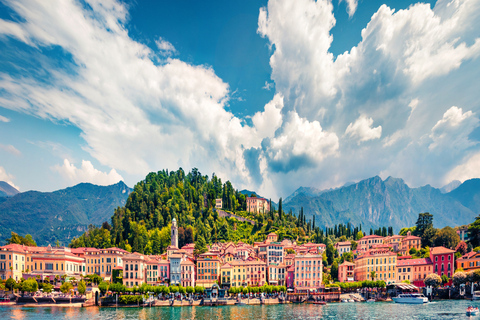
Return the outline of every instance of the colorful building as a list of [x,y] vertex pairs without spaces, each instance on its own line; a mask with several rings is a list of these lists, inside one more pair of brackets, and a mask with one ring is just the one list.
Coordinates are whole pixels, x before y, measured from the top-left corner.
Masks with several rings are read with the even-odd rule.
[[190,286],[194,287],[195,285],[195,276],[196,278],[195,271],[195,264],[191,259],[187,258],[185,260],[181,262],[181,275],[182,279],[181,282],[182,286],[187,287],[185,286]]
[[422,258],[420,259],[399,259],[397,262],[397,282],[401,282],[407,280],[411,283],[417,286],[421,287],[425,286],[423,282],[427,275],[433,272],[433,264],[431,258]]
[[343,263],[339,265],[338,270],[338,281],[341,282],[352,282],[354,281],[355,263],[350,262],[348,261],[344,261]]
[[460,258],[456,259],[455,264],[456,264],[456,268],[454,269],[462,269],[466,272],[473,271],[479,269],[480,269],[480,253],[478,253],[474,251],[473,251],[464,255]]
[[358,245],[356,250],[362,251],[370,250],[373,245],[383,244],[384,240],[384,237],[376,235],[368,235],[357,241]]
[[450,278],[453,276],[454,256],[455,251],[441,246],[439,247],[434,247],[430,249],[430,259],[432,260],[434,269],[433,272],[441,276],[445,274]]
[[284,286],[286,283],[286,272],[287,266],[283,263],[272,263],[268,265],[267,272],[268,280],[267,280],[270,285],[279,285]]
[[413,236],[411,234],[409,230],[406,237],[405,237],[401,240],[401,244],[399,250],[402,254],[409,254],[409,251],[414,247],[417,251],[421,249],[421,237]]
[[200,255],[197,259],[197,279],[196,281],[198,286],[202,286],[206,288],[210,288],[214,284],[218,282],[220,275],[220,271],[221,261],[219,257],[216,253],[207,252]]
[[338,252],[341,257],[344,253],[352,251],[351,250],[351,244],[349,241],[346,241],[342,242],[337,242],[334,246],[335,248]]
[[246,206],[247,212],[256,213],[265,213],[270,211],[270,204],[268,200],[264,198],[252,197],[247,197],[246,202]]
[[304,255],[296,255],[294,260],[295,272],[294,278],[295,290],[302,291],[319,288],[322,284],[323,268],[323,259],[322,255],[314,255],[308,253]]
[[126,287],[141,286],[146,280],[146,275],[147,265],[145,256],[137,252],[131,254],[127,254],[123,256],[124,269],[123,276],[123,283]]
[[[366,252],[355,260],[355,281],[374,280],[383,280],[387,283],[394,283],[396,279],[396,266],[397,256],[395,253],[388,250],[373,250],[373,249]],[[372,278],[372,272],[374,272],[374,278]]]

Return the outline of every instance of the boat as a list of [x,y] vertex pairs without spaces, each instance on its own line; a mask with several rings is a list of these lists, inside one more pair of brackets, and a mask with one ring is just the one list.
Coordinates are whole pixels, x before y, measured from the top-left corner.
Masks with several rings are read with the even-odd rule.
[[472,300],[480,300],[480,291],[474,291],[472,298]]
[[343,303],[347,303],[350,302],[346,299],[342,299],[341,302]]
[[466,315],[469,316],[474,316],[478,314],[479,313],[479,309],[477,307],[469,306],[466,310]]
[[348,302],[353,303],[351,302],[355,302],[355,300],[351,299],[349,299]]
[[326,302],[324,301],[314,301],[313,304],[324,305],[326,305]]
[[395,303],[414,304],[420,304],[427,303],[429,302],[427,296],[426,298],[423,294],[413,293],[403,293],[405,294],[400,294],[396,297],[392,298],[392,299]]
[[376,300],[374,299],[369,299],[365,302],[371,303],[372,302],[376,302]]

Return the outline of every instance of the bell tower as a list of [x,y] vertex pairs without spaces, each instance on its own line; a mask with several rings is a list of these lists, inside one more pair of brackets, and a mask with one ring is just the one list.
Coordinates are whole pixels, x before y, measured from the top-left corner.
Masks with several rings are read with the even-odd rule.
[[177,248],[178,248],[178,230],[177,223],[175,218],[173,218],[171,228],[171,245]]

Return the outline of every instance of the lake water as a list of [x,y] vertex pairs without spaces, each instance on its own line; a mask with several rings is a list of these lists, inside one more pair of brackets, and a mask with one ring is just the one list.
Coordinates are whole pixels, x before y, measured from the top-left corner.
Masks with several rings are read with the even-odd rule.
[[[43,319],[47,320],[68,319],[96,319],[100,320],[113,319],[218,319],[283,319],[287,320],[298,319],[380,319],[384,320],[399,319],[466,319],[465,310],[468,305],[480,306],[480,302],[476,302],[461,300],[447,300],[443,301],[436,301],[423,305],[404,305],[387,302],[367,303],[334,303],[323,306],[319,305],[305,304],[246,306],[198,307],[168,307],[146,308],[99,308],[93,307],[87,308],[43,307],[0,307],[0,319]],[[479,315],[473,318],[480,319]]]

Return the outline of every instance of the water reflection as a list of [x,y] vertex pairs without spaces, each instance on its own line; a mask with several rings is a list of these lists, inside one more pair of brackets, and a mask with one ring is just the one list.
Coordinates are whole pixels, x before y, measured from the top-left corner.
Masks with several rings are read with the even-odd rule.
[[174,320],[179,319],[203,320],[212,319],[232,319],[236,320],[247,319],[261,320],[266,319],[302,320],[315,319],[380,319],[384,320],[403,319],[465,319],[465,309],[470,303],[480,307],[480,302],[462,301],[441,301],[423,305],[400,305],[392,303],[340,303],[323,306],[319,305],[299,305],[295,304],[283,305],[232,306],[214,307],[170,307],[148,308],[101,308],[93,307],[85,308],[39,307],[35,308],[29,307],[0,307],[0,319],[23,319],[27,320],[34,319],[46,320],[69,319],[121,320],[140,319],[145,320],[170,319]]

